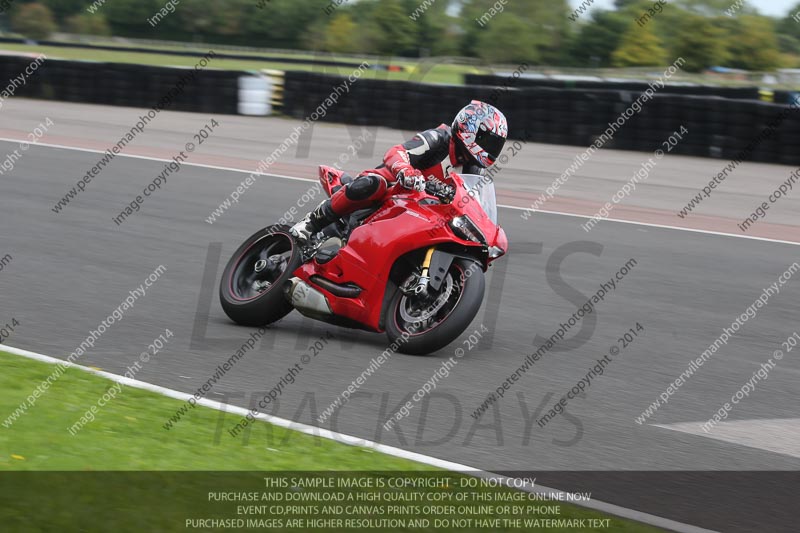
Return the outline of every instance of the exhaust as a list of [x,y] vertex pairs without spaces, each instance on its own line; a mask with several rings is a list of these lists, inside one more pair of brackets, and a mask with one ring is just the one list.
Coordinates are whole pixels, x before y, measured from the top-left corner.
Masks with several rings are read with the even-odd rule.
[[326,296],[299,278],[294,277],[289,280],[289,284],[287,290],[287,297],[293,306],[301,313],[311,318],[324,318],[332,316],[333,314]]

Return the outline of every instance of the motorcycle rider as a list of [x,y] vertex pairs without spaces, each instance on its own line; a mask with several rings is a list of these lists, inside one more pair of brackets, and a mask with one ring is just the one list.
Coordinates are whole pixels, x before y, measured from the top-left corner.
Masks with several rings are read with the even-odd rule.
[[391,192],[390,188],[397,183],[408,189],[424,191],[429,178],[441,180],[452,171],[468,174],[480,174],[495,163],[501,152],[508,134],[508,125],[505,116],[494,106],[474,99],[458,113],[450,127],[444,124],[417,134],[411,140],[393,147],[386,152],[381,165],[374,169],[364,171],[322,203],[291,228],[291,233],[297,238],[304,241],[338,219],[359,210],[382,203]]

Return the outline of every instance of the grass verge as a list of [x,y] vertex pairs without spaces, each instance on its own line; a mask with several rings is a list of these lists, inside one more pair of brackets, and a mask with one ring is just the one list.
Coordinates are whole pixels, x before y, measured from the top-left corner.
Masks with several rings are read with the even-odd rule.
[[[357,504],[377,506],[378,512],[363,519],[392,515],[386,502],[369,500],[365,495],[384,491],[386,479],[448,476],[454,479],[474,479],[441,471],[425,465],[259,422],[253,426],[263,440],[243,442],[221,434],[223,412],[197,406],[169,433],[161,427],[166,416],[177,408],[181,401],[131,387],[123,387],[120,394],[97,412],[94,420],[72,437],[67,429],[115,383],[78,369],[69,369],[9,428],[0,425],[0,493],[5,504],[0,507],[0,518],[4,531],[59,530],[106,531],[185,531],[189,520],[210,516],[238,520],[266,520],[265,516],[243,516],[236,502],[220,502],[211,496],[218,493],[266,491],[273,494],[297,494],[292,487],[264,484],[269,471],[276,471],[275,479],[337,475],[369,481],[367,487],[351,488],[344,491],[364,498]],[[597,527],[536,527],[535,531],[619,531],[629,533],[646,533],[660,530],[559,502],[509,502],[506,513],[499,513],[496,507],[469,515],[470,520],[498,520],[502,517],[585,520]],[[0,352],[0,414],[6,418],[53,370],[55,366]],[[454,488],[394,488],[392,492],[454,493],[461,491]],[[307,520],[339,515],[336,508],[320,509],[300,513]],[[541,516],[523,515],[525,506],[558,508],[550,514],[540,511]],[[471,492],[520,494],[510,489],[482,487]],[[280,526],[270,530],[290,529],[289,518],[282,515]],[[495,523],[493,531],[519,530]],[[462,531],[487,531],[477,527],[458,527]],[[336,525],[316,530],[350,530]],[[344,511],[342,517],[358,518],[357,513]],[[389,526],[393,531],[420,530]],[[314,529],[309,521],[299,529]],[[601,527],[598,521],[610,520],[609,524]],[[203,529],[231,530],[222,526]],[[440,519],[456,519],[443,513]]]
[[[0,51],[4,51],[43,54],[52,59],[61,59],[140,64],[160,66],[178,66],[193,67],[199,58],[123,51],[112,51],[4,43],[0,45]],[[363,78],[451,84],[463,84],[463,74],[482,72],[471,65],[438,64],[425,71],[417,69],[417,64],[405,60],[398,63],[412,68],[407,72],[389,72],[381,70],[370,70],[364,73]],[[308,64],[288,63],[254,60],[237,60],[214,58],[209,65],[209,68],[233,70],[255,70],[266,69],[311,71],[330,74],[349,75],[354,71],[353,67],[317,66]]]

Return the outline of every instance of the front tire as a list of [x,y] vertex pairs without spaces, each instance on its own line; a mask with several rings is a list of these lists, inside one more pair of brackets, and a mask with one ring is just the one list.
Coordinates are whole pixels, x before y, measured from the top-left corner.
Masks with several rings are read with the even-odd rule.
[[278,321],[292,311],[293,307],[284,294],[285,288],[294,271],[302,264],[301,252],[294,238],[289,231],[289,227],[284,225],[274,225],[257,232],[246,240],[235,252],[225,267],[220,283],[220,302],[227,316],[236,323],[244,326],[259,327]]
[[386,327],[387,335],[391,343],[398,347],[399,352],[414,355],[425,355],[439,350],[458,338],[474,319],[482,303],[485,289],[485,278],[482,268],[474,261],[461,258],[454,260],[438,293],[423,298],[415,295],[407,295],[398,290],[388,306],[386,318]]

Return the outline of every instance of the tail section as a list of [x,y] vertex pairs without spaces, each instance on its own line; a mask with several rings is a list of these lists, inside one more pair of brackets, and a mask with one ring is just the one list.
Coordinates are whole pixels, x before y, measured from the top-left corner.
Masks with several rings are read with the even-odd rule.
[[344,171],[325,165],[319,165],[319,180],[328,197],[331,197],[335,190],[343,185],[342,178],[345,174]]

